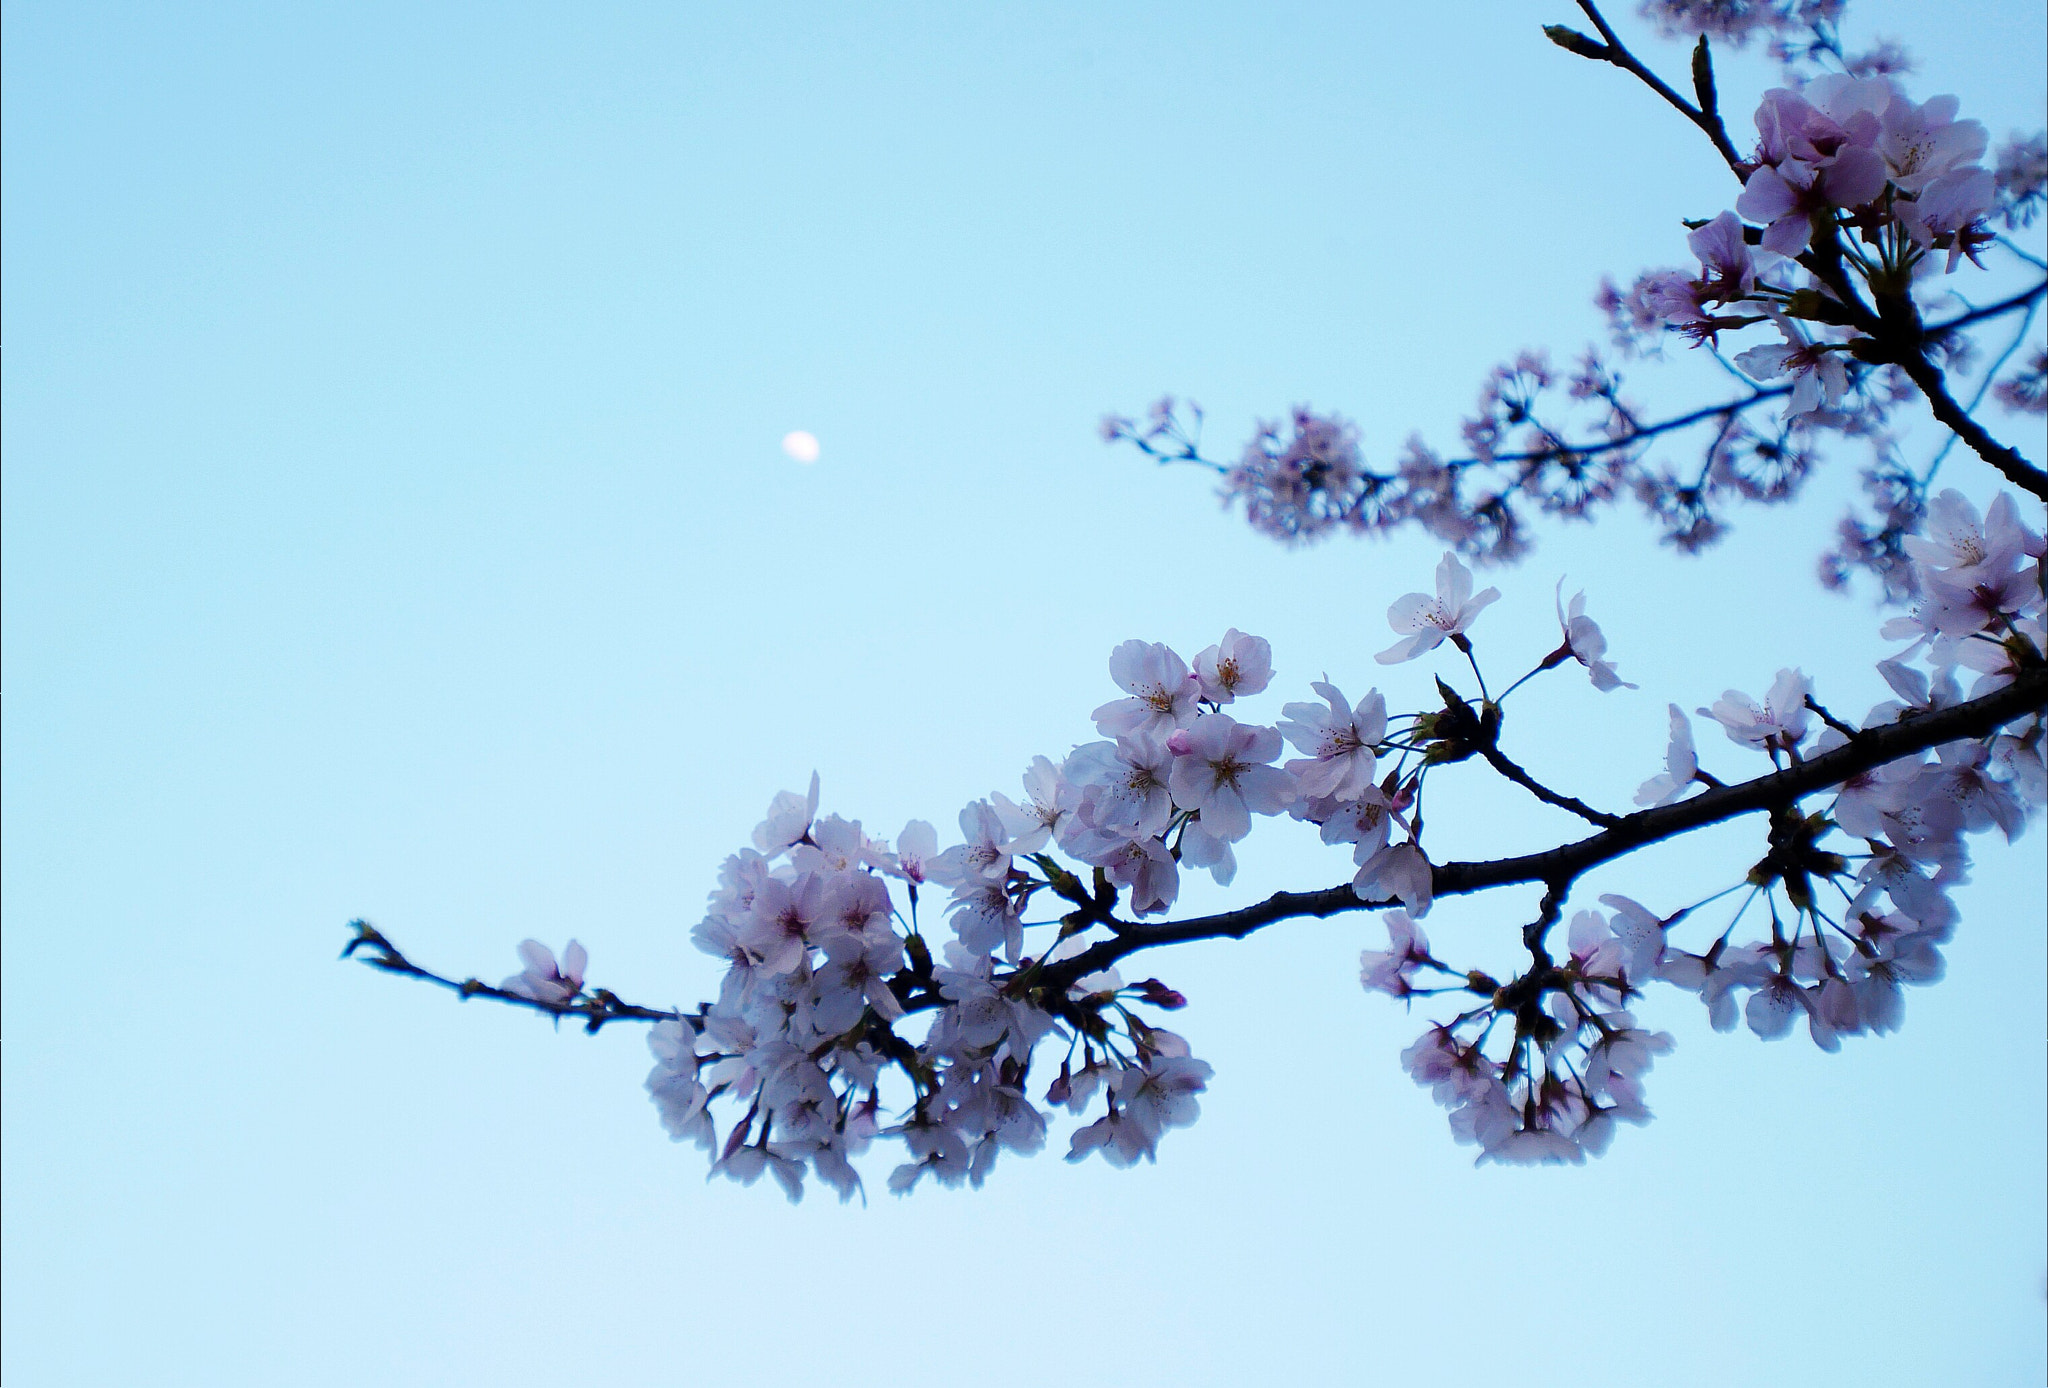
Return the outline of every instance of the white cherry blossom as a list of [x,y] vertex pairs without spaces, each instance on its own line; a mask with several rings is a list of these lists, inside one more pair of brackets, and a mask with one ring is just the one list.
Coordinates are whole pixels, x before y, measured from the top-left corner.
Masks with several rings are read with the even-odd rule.
[[1500,597],[1499,590],[1490,586],[1476,595],[1472,594],[1472,575],[1454,553],[1446,552],[1437,569],[1435,596],[1412,592],[1396,600],[1389,608],[1388,621],[1394,631],[1407,637],[1376,656],[1382,665],[1409,661],[1433,649],[1448,637],[1461,637],[1482,610]]

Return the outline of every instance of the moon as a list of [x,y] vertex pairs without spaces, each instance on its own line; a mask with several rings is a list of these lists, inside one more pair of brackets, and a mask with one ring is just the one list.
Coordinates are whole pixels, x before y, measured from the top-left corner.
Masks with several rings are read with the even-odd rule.
[[785,435],[781,442],[782,451],[792,459],[803,464],[813,464],[820,455],[820,444],[815,435],[805,430],[796,430]]

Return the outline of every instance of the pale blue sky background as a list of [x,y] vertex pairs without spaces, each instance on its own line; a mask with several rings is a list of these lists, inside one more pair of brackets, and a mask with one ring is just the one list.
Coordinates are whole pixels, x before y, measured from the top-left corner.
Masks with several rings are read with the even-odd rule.
[[[1208,405],[1219,449],[1298,400],[1348,413],[1380,460],[1413,428],[1446,439],[1489,365],[1528,344],[1570,355],[1595,332],[1594,283],[1683,257],[1680,224],[1733,201],[1726,170],[1643,92],[1542,42],[1560,3],[1447,6],[8,6],[4,16],[5,1382],[17,1384],[1037,1383],[2041,1383],[2044,1373],[2044,892],[2040,826],[2015,850],[1983,844],[1946,984],[1911,997],[1904,1032],[1842,1051],[1714,1034],[1676,993],[1647,1010],[1680,1044],[1650,1078],[1659,1120],[1584,1170],[1477,1170],[1395,1059],[1424,1023],[1356,987],[1366,917],[1292,926],[1155,960],[1193,1001],[1180,1026],[1218,1070],[1201,1121],[1142,1170],[1007,1160],[988,1187],[850,1207],[703,1182],[700,1156],[668,1144],[639,1085],[649,1061],[636,1031],[586,1037],[334,962],[350,916],[368,915],[426,965],[500,978],[525,935],[589,945],[593,979],[646,1003],[695,1003],[718,973],[687,941],[717,869],[777,790],[822,772],[827,805],[885,833],[956,809],[1089,735],[1111,646],[1136,635],[1195,651],[1233,624],[1272,639],[1279,675],[1265,717],[1325,670],[1348,689],[1377,681],[1387,601],[1426,582],[1438,551],[1420,538],[1283,553],[1218,511],[1207,483],[1101,448],[1095,418],[1177,389]],[[1533,769],[1612,805],[1658,767],[1668,700],[1691,707],[1800,663],[1832,704],[1859,712],[1878,697],[1876,615],[1809,576],[1848,483],[1838,467],[1797,512],[1757,516],[1707,559],[1679,564],[1633,518],[1546,536],[1479,632],[1501,672],[1549,648],[1553,581],[1582,583],[1637,694],[1537,686],[1509,733]],[[1994,133],[2042,124],[2043,13],[2015,0],[1927,33],[1921,6],[1855,6],[1851,35],[1898,34]],[[1583,886],[1671,907],[1733,879],[1755,854],[1753,828],[1620,864]],[[1573,829],[1471,776],[1431,817],[1460,856],[1526,849]],[[1340,880],[1349,865],[1282,827],[1248,843],[1236,898]],[[1440,907],[1432,936],[1478,958],[1529,906],[1506,894]],[[825,456],[802,469],[775,448],[787,429],[815,430]],[[1424,699],[1426,669],[1385,676],[1396,707]],[[1746,113],[1765,72],[1728,72],[1729,109]],[[1948,475],[1987,498],[1986,474],[1959,458]]]

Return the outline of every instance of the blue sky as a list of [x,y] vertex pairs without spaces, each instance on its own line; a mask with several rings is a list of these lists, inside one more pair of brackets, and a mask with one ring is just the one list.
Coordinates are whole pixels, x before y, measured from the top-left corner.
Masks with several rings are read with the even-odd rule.
[[[1910,997],[1904,1031],[1842,1050],[1718,1035],[1676,994],[1646,1012],[1679,1041],[1649,1079],[1659,1119],[1583,1170],[1476,1170],[1395,1060],[1423,1023],[1356,986],[1368,918],[1302,923],[1156,960],[1192,1003],[1179,1026],[1217,1069],[1200,1121],[1141,1170],[1007,1160],[986,1188],[841,1207],[703,1182],[699,1156],[668,1144],[642,1092],[642,1035],[581,1036],[334,962],[351,916],[368,916],[429,967],[500,978],[523,937],[588,945],[593,979],[647,1004],[694,1004],[718,975],[687,939],[724,855],[742,844],[772,793],[821,772],[827,806],[889,834],[912,816],[938,821],[1090,734],[1112,646],[1137,636],[1196,651],[1234,624],[1274,642],[1269,718],[1320,674],[1416,707],[1428,673],[1377,668],[1389,600],[1426,584],[1438,552],[1420,537],[1282,552],[1218,509],[1208,482],[1102,448],[1094,421],[1173,389],[1203,401],[1221,450],[1297,401],[1345,412],[1379,460],[1414,430],[1447,440],[1489,366],[1528,345],[1568,358],[1600,329],[1588,300],[1599,277],[1682,260],[1682,226],[1733,200],[1710,150],[1620,76],[1552,50],[1520,3],[1387,11],[1349,6],[131,6],[15,3],[4,14],[4,414],[5,1376],[9,1383],[550,1383],[572,1374],[794,1383],[1036,1382],[1048,1373],[1167,1382],[1524,1382],[2039,1382],[2044,1365],[2044,883],[2038,824],[2014,850],[1983,843],[1945,983]],[[1816,589],[1811,566],[1852,484],[1838,466],[1792,511],[1744,514],[1729,544],[1681,563],[1632,517],[1546,534],[1481,625],[1503,670],[1549,649],[1553,582],[1583,586],[1635,694],[1536,685],[1508,736],[1533,770],[1614,804],[1660,764],[1667,701],[1692,707],[1800,664],[1833,706],[1879,699],[1877,613]],[[1924,59],[1914,92],[1955,91],[1995,134],[2042,124],[2040,7],[1996,3],[1933,35],[1915,7],[1857,5],[1852,36],[1898,35]],[[1738,876],[1756,836],[1740,827],[1614,866],[1590,887],[1682,902]],[[1464,857],[1555,843],[1571,826],[1472,779],[1432,812]],[[1282,828],[1249,842],[1231,899],[1341,880],[1349,862]],[[1511,893],[1441,906],[1431,935],[1484,952],[1529,909]],[[1723,83],[1741,113],[1769,74],[1735,65]],[[823,441],[810,468],[776,448],[797,427]],[[1946,476],[1985,499],[1987,477],[1953,461]]]

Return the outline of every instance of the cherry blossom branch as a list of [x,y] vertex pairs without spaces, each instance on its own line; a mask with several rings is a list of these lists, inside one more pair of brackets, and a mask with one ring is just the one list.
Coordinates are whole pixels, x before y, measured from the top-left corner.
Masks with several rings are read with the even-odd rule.
[[1577,456],[1590,459],[1610,453],[1625,452],[1644,440],[1684,429],[1711,419],[1732,419],[1760,404],[1785,398],[1793,392],[1791,385],[1752,388],[1746,395],[1648,425],[1632,425],[1628,433],[1609,439],[1578,444],[1561,442],[1544,448],[1515,452],[1497,452],[1485,458],[1471,457],[1447,460],[1446,465],[1453,468],[1506,463],[1551,461],[1564,456]]
[[[1486,756],[1490,765],[1543,800],[1608,826],[1598,835],[1550,849],[1506,859],[1442,863],[1431,867],[1433,897],[1465,895],[1510,885],[1543,883],[1548,920],[1578,876],[1643,847],[1743,815],[1787,808],[1806,796],[1843,783],[1869,770],[1949,742],[1981,736],[2028,714],[2048,711],[2048,667],[2022,670],[2012,683],[1974,700],[1877,728],[1848,731],[1844,745],[1749,781],[1723,785],[1701,776],[1712,788],[1698,797],[1620,817],[1607,815],[1540,786],[1502,755]],[[1065,960],[1033,966],[1035,983],[1050,997],[1060,997],[1076,979],[1101,970],[1138,951],[1215,938],[1241,939],[1270,924],[1302,917],[1316,918],[1393,906],[1395,900],[1362,900],[1348,883],[1310,892],[1280,892],[1248,907],[1177,922],[1126,922],[1091,899],[1078,912],[1115,935]],[[627,1003],[606,989],[560,1003],[545,1002],[481,982],[438,975],[411,962],[375,928],[358,919],[344,958],[366,951],[360,961],[389,973],[418,978],[468,998],[481,997],[554,1016],[580,1019],[591,1034],[613,1021],[679,1021],[688,1014]],[[933,989],[899,990],[908,1013],[929,1010],[943,1001]],[[1475,740],[1474,749],[1484,757],[1488,746]]]
[[[1560,442],[1543,448],[1516,452],[1496,452],[1483,459],[1475,456],[1447,459],[1444,465],[1454,468],[1506,463],[1548,461],[1567,454],[1589,458],[1628,450],[1640,442],[1711,420],[1734,418],[1761,404],[1785,399],[1795,390],[1793,385],[1752,386],[1747,394],[1649,424],[1641,424],[1630,418],[1628,432],[1611,438],[1579,443]],[[2031,287],[1996,302],[1921,329],[1922,338],[1938,339],[1952,332],[2019,312],[2033,310],[2048,294],[2048,278]],[[1161,461],[1196,461],[1226,472],[1227,467],[1192,453],[1173,455],[1158,453]],[[1136,442],[1149,453],[1141,439]]]
[[366,921],[358,919],[350,923],[355,934],[341,954],[342,959],[357,958],[359,962],[388,973],[420,979],[455,992],[464,1001],[477,997],[542,1012],[559,1020],[566,1017],[583,1021],[586,1032],[594,1034],[608,1023],[620,1021],[657,1022],[679,1020],[687,1014],[673,1010],[655,1009],[628,1003],[603,988],[556,1004],[486,984],[473,977],[461,980],[431,972],[411,962],[388,939]]
[[[1502,886],[1537,883],[1560,893],[1583,873],[1653,843],[1746,814],[1782,808],[1874,768],[1949,742],[1982,736],[2021,717],[2048,709],[2048,669],[2038,667],[2021,672],[2010,684],[1980,698],[1878,728],[1856,732],[1843,746],[1752,780],[1713,789],[1692,799],[1628,815],[1600,834],[1556,848],[1502,860],[1437,864],[1432,868],[1432,893],[1437,897],[1469,894]],[[1298,917],[1316,918],[1395,905],[1395,901],[1363,901],[1348,883],[1316,891],[1279,893],[1249,907],[1178,922],[1128,925],[1116,936],[1045,970],[1049,983],[1061,986],[1140,950],[1212,938],[1240,939],[1272,923]]]
[[[1456,470],[1482,466],[1552,461],[1569,456],[1589,460],[1627,452],[1646,441],[1712,420],[1729,421],[1758,406],[1788,398],[1794,391],[1794,384],[1750,385],[1746,394],[1645,424],[1625,413],[1626,432],[1596,439],[1575,442],[1559,438],[1538,448],[1454,457],[1443,460],[1443,466]],[[1198,439],[1176,436],[1165,445],[1132,426],[1118,430],[1110,437],[1125,441],[1159,463],[1190,463],[1224,475],[1231,465],[1203,454]],[[1923,337],[1931,339],[2036,307],[2048,294],[2048,279],[2027,289],[1923,329]],[[1737,375],[1735,368],[1723,361],[1724,368]]]
[[[1934,417],[2007,479],[2040,499],[2048,499],[2048,472],[2027,462],[2017,450],[1997,442],[1948,391],[1944,372],[1929,360],[1926,349],[1928,339],[1944,330],[1925,328],[1910,292],[1879,293],[1875,312],[1863,304],[1842,268],[1839,235],[1833,230],[1797,260],[1825,283],[1852,324],[1869,335],[1868,340],[1852,342],[1851,350],[1868,363],[1897,365],[1926,398]],[[2019,300],[2028,304],[2041,292],[2039,286]]]

